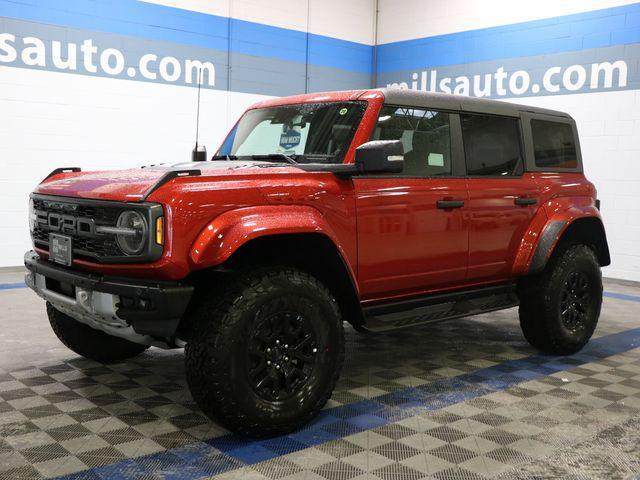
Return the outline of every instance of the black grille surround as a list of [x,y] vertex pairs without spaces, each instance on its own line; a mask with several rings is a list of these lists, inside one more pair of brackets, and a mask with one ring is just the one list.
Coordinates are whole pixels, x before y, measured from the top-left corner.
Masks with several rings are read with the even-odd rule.
[[[56,233],[72,237],[73,258],[90,262],[108,264],[131,263],[149,263],[161,258],[164,246],[155,244],[155,225],[157,218],[163,216],[163,208],[160,204],[146,202],[134,203],[31,194],[31,198],[36,219],[30,227],[34,247],[49,252],[49,233]],[[118,246],[115,235],[95,232],[95,228],[101,226],[115,227],[120,214],[127,210],[135,210],[145,218],[148,228],[148,236],[142,253],[138,255],[126,255]],[[49,221],[50,214],[67,219],[72,225],[67,226],[63,223],[59,228],[52,228]]]

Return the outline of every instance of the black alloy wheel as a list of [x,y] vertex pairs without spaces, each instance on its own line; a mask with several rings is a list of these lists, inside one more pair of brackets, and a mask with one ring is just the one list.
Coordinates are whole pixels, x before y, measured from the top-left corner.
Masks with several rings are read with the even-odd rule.
[[247,350],[247,361],[249,382],[254,392],[264,400],[275,402],[289,399],[305,387],[317,368],[318,351],[316,335],[312,325],[300,314],[293,312],[280,312],[261,318],[260,314],[255,319]]
[[562,286],[560,301],[561,318],[564,325],[569,331],[574,332],[584,326],[588,316],[590,307],[589,297],[589,283],[587,275],[583,272],[579,271],[572,271]]

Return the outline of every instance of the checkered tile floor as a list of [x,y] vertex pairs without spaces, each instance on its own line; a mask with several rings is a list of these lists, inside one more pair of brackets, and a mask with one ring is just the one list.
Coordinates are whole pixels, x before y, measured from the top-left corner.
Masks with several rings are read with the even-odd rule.
[[[0,371],[0,479],[34,479],[60,477],[83,479],[227,478],[256,479],[378,479],[586,478],[591,479],[637,478],[640,467],[640,302],[608,298],[596,338],[584,352],[566,359],[540,355],[526,344],[520,333],[515,310],[385,334],[363,335],[347,329],[347,358],[341,379],[330,403],[319,418],[297,434],[264,441],[249,441],[230,434],[199,413],[185,385],[181,351],[164,352],[152,349],[133,361],[107,366],[82,359],[69,352],[57,359],[44,358]],[[36,303],[27,290],[15,294]],[[48,328],[43,314],[35,321]],[[16,321],[3,314],[1,322]]]

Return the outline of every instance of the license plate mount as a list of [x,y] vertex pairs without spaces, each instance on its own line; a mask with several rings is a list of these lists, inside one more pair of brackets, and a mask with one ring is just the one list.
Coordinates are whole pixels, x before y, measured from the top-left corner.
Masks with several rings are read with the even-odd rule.
[[72,266],[72,238],[68,236],[58,234],[50,233],[49,240],[49,258],[52,262],[67,266]]

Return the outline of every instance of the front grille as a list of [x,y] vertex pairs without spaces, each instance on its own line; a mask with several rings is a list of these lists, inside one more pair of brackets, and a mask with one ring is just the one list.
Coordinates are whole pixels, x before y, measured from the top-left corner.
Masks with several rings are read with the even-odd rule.
[[[37,194],[32,194],[33,209],[36,216],[36,222],[31,220],[31,235],[35,247],[49,252],[49,233],[55,233],[72,237],[73,258],[98,263],[148,263],[161,258],[164,249],[162,244],[157,244],[152,233],[159,217],[163,217],[163,207],[159,204],[148,202],[138,202],[134,203],[62,197]],[[146,239],[146,246],[139,255],[127,255],[118,247],[115,234],[95,231],[99,227],[104,226],[115,227],[120,214],[126,210],[135,210],[144,217],[147,225],[148,235]]]
[[75,216],[79,217],[92,218],[97,223],[104,225],[115,225],[119,215],[125,206],[115,204],[111,206],[100,205],[100,206],[74,202],[72,201],[60,201],[46,200],[41,197],[39,198],[34,197],[33,200],[35,210],[60,213],[62,214],[71,213]]
[[[76,235],[70,235],[72,238],[73,251],[76,258],[87,259],[100,262],[106,257],[114,257],[123,255],[114,238],[87,238]],[[35,227],[32,233],[32,238],[36,246],[44,250],[48,251],[49,247],[49,230],[41,227]]]
[[[33,197],[33,204],[38,220],[33,228],[31,233],[34,244],[39,248],[48,251],[49,247],[49,235],[51,231],[46,220],[49,213],[72,216],[77,219],[81,218],[93,220],[95,226],[115,226],[119,215],[127,206],[118,204],[106,205],[102,201],[100,205],[90,205],[85,201],[57,200]],[[73,257],[100,263],[111,258],[121,257],[125,255],[118,246],[114,236],[97,234],[89,235],[61,231],[55,232],[72,237]]]

